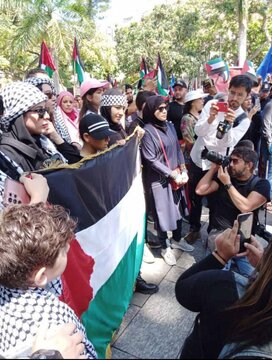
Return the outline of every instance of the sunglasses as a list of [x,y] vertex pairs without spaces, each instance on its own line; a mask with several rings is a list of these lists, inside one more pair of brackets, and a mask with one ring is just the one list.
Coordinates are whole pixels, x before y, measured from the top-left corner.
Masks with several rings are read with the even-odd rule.
[[161,112],[165,111],[163,110],[168,111],[168,106],[161,106],[156,109],[160,112]]
[[46,92],[44,93],[48,98],[48,100],[52,99],[52,98],[55,94],[52,92]]
[[40,119],[44,118],[45,113],[48,113],[48,109],[46,108],[40,108],[36,109],[32,109],[27,111],[28,112],[33,112],[37,113]]

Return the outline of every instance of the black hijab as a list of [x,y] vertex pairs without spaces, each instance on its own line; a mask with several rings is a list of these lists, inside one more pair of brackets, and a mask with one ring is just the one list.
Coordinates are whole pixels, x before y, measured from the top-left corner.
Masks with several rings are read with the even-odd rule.
[[145,124],[149,123],[160,129],[165,131],[167,127],[167,125],[166,121],[162,121],[158,120],[155,114],[156,111],[160,105],[165,103],[166,102],[164,98],[161,96],[155,95],[148,98],[147,97],[146,103],[143,110],[143,120]]

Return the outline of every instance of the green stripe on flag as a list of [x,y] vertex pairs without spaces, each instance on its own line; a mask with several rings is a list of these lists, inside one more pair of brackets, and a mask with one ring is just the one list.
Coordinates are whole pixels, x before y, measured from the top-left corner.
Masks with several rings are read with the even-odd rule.
[[89,307],[82,317],[82,321],[86,329],[87,335],[94,345],[100,359],[106,359],[106,350],[112,339],[113,334],[119,327],[126,312],[132,297],[135,280],[140,270],[142,259],[145,234],[145,217],[144,215],[143,224],[143,228],[134,238],[126,253],[109,279],[99,290],[91,302]]

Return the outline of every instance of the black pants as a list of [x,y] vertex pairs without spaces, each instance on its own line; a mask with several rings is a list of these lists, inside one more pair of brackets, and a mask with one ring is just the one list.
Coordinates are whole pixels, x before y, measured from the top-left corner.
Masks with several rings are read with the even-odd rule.
[[203,197],[196,194],[195,190],[196,190],[197,185],[201,179],[206,173],[208,171],[203,171],[202,169],[195,165],[195,164],[190,158],[189,177],[189,196],[191,204],[190,214],[189,219],[190,227],[190,231],[199,231],[201,227],[201,221],[202,203],[202,199]]

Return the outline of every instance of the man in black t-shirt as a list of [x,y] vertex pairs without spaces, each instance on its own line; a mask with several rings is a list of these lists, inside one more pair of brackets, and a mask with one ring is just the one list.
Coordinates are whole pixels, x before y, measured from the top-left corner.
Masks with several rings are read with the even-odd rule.
[[182,134],[180,129],[180,125],[183,114],[184,104],[184,98],[187,92],[187,87],[186,83],[182,80],[178,80],[174,83],[173,87],[174,93],[174,101],[172,101],[169,105],[169,107],[167,119],[173,123],[174,124],[178,139],[182,141]]
[[219,232],[232,227],[235,220],[238,214],[254,211],[253,234],[255,233],[258,219],[258,211],[262,205],[270,200],[270,185],[268,180],[259,178],[253,174],[255,168],[257,164],[258,158],[257,153],[246,147],[236,147],[233,151],[230,157],[230,163],[229,167],[224,169],[220,166],[214,164],[198,184],[196,190],[197,194],[203,196],[211,193],[216,192],[216,196],[214,196],[214,215],[210,222],[209,245],[213,251],[213,240]]

